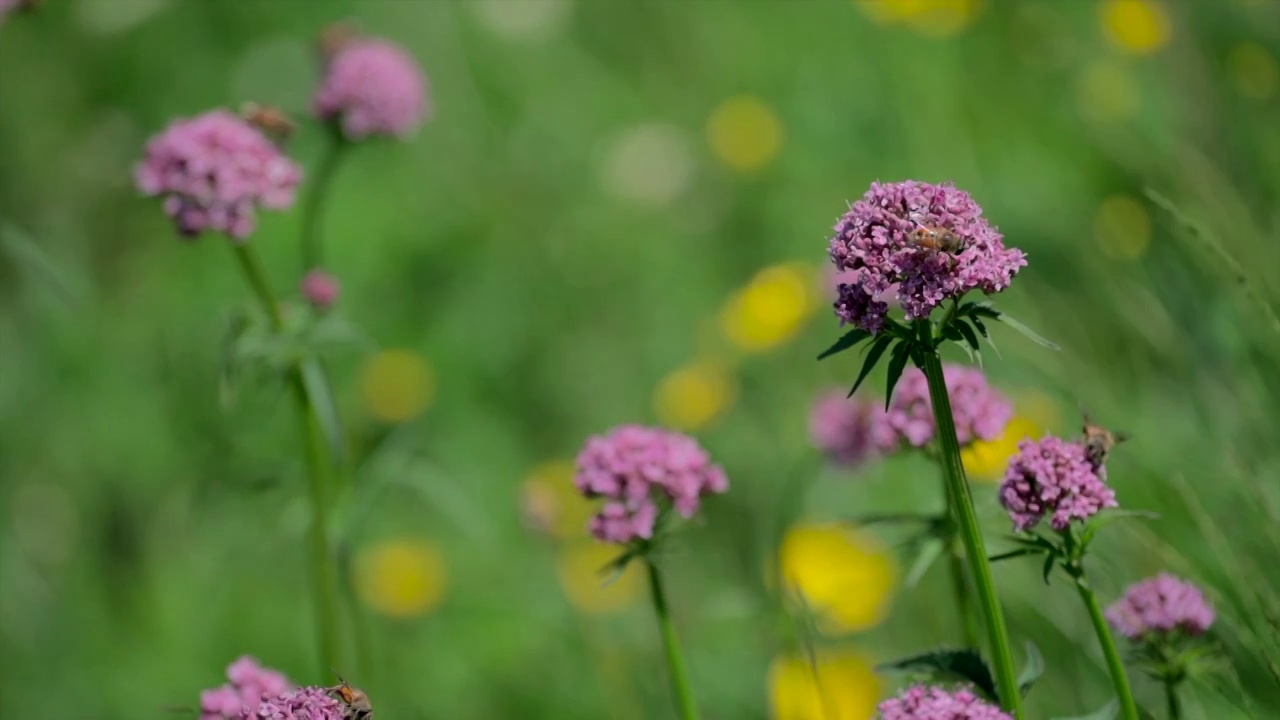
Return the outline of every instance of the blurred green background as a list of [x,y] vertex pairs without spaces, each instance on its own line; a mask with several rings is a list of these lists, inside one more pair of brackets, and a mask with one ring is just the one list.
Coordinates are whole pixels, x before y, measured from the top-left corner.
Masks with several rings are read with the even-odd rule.
[[[429,76],[436,114],[409,142],[363,144],[341,169],[324,219],[330,267],[344,285],[340,311],[384,350],[348,349],[329,360],[359,468],[352,481],[353,520],[343,542],[348,593],[343,674],[369,691],[380,718],[670,718],[660,644],[640,578],[601,589],[592,571],[611,556],[585,539],[565,468],[586,436],[626,421],[659,422],[693,431],[727,469],[734,487],[677,539],[667,560],[673,608],[706,718],[822,717],[795,697],[811,693],[766,574],[784,530],[868,512],[940,507],[935,470],[918,458],[895,458],[851,474],[826,467],[807,442],[807,409],[818,391],[851,382],[858,358],[812,359],[836,334],[824,264],[830,226],[873,179],[955,180],[1030,262],[999,304],[1063,346],[1056,354],[997,328],[1001,357],[985,358],[991,380],[1016,400],[1021,428],[1076,433],[1080,406],[1135,437],[1115,452],[1109,476],[1123,506],[1158,511],[1160,520],[1111,525],[1090,564],[1104,603],[1141,577],[1166,569],[1205,584],[1220,613],[1216,636],[1234,666],[1189,687],[1188,718],[1280,718],[1280,444],[1279,324],[1280,4],[1269,0],[884,0],[880,2],[677,0],[50,0],[0,25],[0,718],[159,718],[221,682],[224,666],[244,652],[306,684],[332,681],[316,664],[303,538],[308,512],[292,412],[279,385],[247,382],[228,405],[218,397],[219,342],[231,310],[252,300],[221,237],[179,243],[157,203],[138,197],[131,175],[146,138],[175,117],[254,100],[304,115],[317,73],[311,43],[320,28],[345,17],[410,49]],[[909,591],[899,585],[911,559],[893,551],[894,536],[858,532],[846,543],[798,543],[794,563],[850,580],[853,623],[827,632],[829,686],[844,720],[858,720],[902,678],[871,675],[869,665],[958,638],[940,567]],[[996,567],[1016,646],[1033,639],[1049,662],[1029,700],[1032,718],[1078,715],[1107,703],[1111,685],[1079,601],[1062,581],[1044,588],[1036,562]],[[254,239],[279,293],[296,294],[298,212],[266,214]],[[969,459],[991,547],[1008,528],[988,481],[1011,448],[1008,441]],[[288,154],[312,168],[325,136],[305,123]],[[1200,232],[1149,202],[1148,186],[1175,203]],[[1139,699],[1160,713],[1159,687],[1137,679]]]

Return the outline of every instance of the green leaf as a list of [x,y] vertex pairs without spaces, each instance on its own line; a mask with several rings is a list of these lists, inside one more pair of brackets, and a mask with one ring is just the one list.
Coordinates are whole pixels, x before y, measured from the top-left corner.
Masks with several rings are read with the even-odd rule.
[[945,543],[940,539],[931,537],[925,539],[919,543],[917,553],[909,571],[904,580],[905,588],[914,588],[933,564],[943,553],[945,549]]
[[847,397],[851,397],[874,367],[887,348],[894,341],[891,336],[886,335],[876,340],[870,349],[859,374]]
[[1084,530],[1080,541],[1082,546],[1087,548],[1094,538],[1098,530],[1116,520],[1130,518],[1159,519],[1159,514],[1154,512],[1141,510],[1133,510],[1121,508],[1114,508],[1105,510],[1094,516]]
[[998,311],[994,318],[1022,334],[1029,339],[1044,347],[1054,350],[1061,350],[1060,346],[1034,332],[1028,327],[1010,316],[1006,313]]
[[1113,698],[1107,705],[1092,713],[1085,715],[1060,718],[1056,718],[1053,720],[1113,720],[1119,714],[1119,702]]
[[1050,585],[1050,577],[1054,568],[1057,558],[1055,553],[1049,553],[1046,557],[1042,570],[1043,580],[1046,585]]
[[633,546],[627,549],[600,569],[598,572],[605,577],[602,586],[606,586],[610,585],[622,576],[630,562],[641,555],[638,547]]
[[298,368],[315,416],[328,442],[333,459],[338,463],[344,462],[346,451],[346,444],[339,413],[327,375],[318,358],[312,357],[300,362]]
[[894,389],[903,372],[911,350],[911,342],[903,340],[895,347],[889,364],[886,385],[886,411],[888,411],[891,402]]
[[1026,664],[1021,671],[1017,680],[1020,694],[1025,697],[1033,685],[1043,674],[1045,669],[1044,658],[1036,645],[1030,641],[1026,641],[1025,645],[1026,651]]
[[992,673],[977,651],[970,649],[938,649],[881,665],[876,669],[887,670],[926,672],[947,679],[956,679],[970,683],[989,699],[998,701],[998,694]]
[[235,387],[240,369],[238,345],[250,325],[250,316],[242,311],[237,311],[229,318],[228,325],[222,336],[218,377],[218,390],[220,402],[224,408],[228,408],[235,403]]
[[818,360],[822,360],[828,357],[854,347],[866,339],[872,337],[871,333],[858,327],[845,334],[840,338],[831,346],[817,357]]
[[994,563],[999,561],[1032,555],[1036,555],[1046,551],[1040,549],[1022,548],[991,556],[988,559],[989,562]]
[[980,350],[980,346],[976,335],[974,331],[964,319],[958,319],[953,323],[964,339],[977,354]]

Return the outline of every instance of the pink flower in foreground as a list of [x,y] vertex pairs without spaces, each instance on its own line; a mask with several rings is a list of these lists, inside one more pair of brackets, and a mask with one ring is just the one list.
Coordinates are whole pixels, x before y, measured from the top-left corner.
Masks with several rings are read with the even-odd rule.
[[322,81],[313,98],[313,109],[318,119],[339,122],[344,135],[352,141],[375,135],[404,137],[413,132],[430,110],[426,92],[426,81],[414,59],[398,46],[385,40],[366,38],[354,38],[343,43],[328,60]]
[[292,686],[282,673],[262,667],[255,658],[246,655],[231,663],[225,672],[229,683],[202,692],[200,697],[201,711],[200,720],[230,720],[239,718],[242,711],[257,707],[263,698],[277,696],[289,690]]
[[[908,320],[925,317],[944,300],[959,297],[974,289],[990,294],[1005,290],[1020,268],[1026,265],[1025,255],[1019,250],[1003,246],[1003,237],[987,222],[973,197],[949,184],[936,185],[914,181],[874,183],[836,224],[828,252],[837,271],[857,271],[856,278],[840,286],[835,308],[842,322],[852,324],[874,333],[882,328],[889,306],[880,296],[896,284],[898,299]],[[921,247],[910,239],[917,229],[940,229],[954,234],[964,246],[956,254]]]
[[1083,446],[1050,435],[1038,441],[1023,439],[1018,446],[1018,453],[1011,460],[999,492],[1000,502],[1007,510],[1017,530],[1023,531],[1031,529],[1046,515],[1050,515],[1051,526],[1056,530],[1065,530],[1072,521],[1088,519],[1103,509],[1117,506],[1116,496],[1090,462]]
[[591,522],[590,530],[597,539],[608,542],[622,543],[651,538],[659,510],[658,501],[668,500],[683,517],[691,517],[698,509],[703,495],[726,492],[728,485],[727,477],[719,466],[711,463],[709,456],[694,439],[676,432],[636,425],[623,425],[603,435],[589,438],[577,458],[575,485],[587,498],[604,498],[606,502]]
[[320,269],[313,269],[306,274],[301,282],[301,291],[303,296],[312,307],[322,311],[330,308],[337,302],[340,292],[340,285],[335,277]]
[[293,204],[302,171],[257,129],[241,118],[224,110],[215,110],[191,119],[176,120],[148,142],[144,159],[136,169],[136,184],[145,195],[165,197],[164,208],[183,236],[194,237],[206,231],[222,232],[237,240],[245,240],[255,229],[257,208],[285,209]]
[[848,467],[854,467],[894,449],[898,439],[888,424],[886,415],[878,401],[848,398],[843,390],[833,390],[817,398],[810,412],[809,431],[813,445],[837,464]]
[[346,720],[345,706],[332,696],[328,688],[314,687],[305,687],[296,690],[285,692],[263,700],[252,708],[246,708],[236,716],[237,720]]
[[1012,716],[1004,712],[998,707],[983,700],[967,689],[959,689],[951,693],[941,688],[918,685],[907,689],[895,697],[882,702],[878,709],[881,720],[1013,720]]
[[[943,369],[958,440],[962,447],[978,440],[990,441],[1000,437],[1013,415],[1013,404],[989,384],[981,370],[961,365],[947,364]],[[897,383],[887,417],[887,424],[905,443],[913,447],[924,447],[936,437],[936,423],[930,398],[927,380],[923,372],[916,368],[908,368]]]
[[1110,624],[1128,638],[1137,639],[1150,634],[1166,634],[1177,630],[1192,636],[1202,635],[1214,622],[1215,612],[1196,586],[1171,575],[1163,573],[1128,587],[1122,598],[1107,609],[1106,616]]

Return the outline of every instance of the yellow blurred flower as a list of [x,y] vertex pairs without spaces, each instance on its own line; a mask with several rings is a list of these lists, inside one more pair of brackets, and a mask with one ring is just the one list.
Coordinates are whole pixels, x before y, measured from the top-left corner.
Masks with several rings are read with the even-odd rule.
[[399,423],[413,419],[424,411],[434,395],[434,374],[426,360],[412,350],[399,349],[380,351],[367,360],[361,373],[361,385],[364,404],[369,415],[382,422]]
[[1103,0],[1100,10],[1101,19],[1105,35],[1112,44],[1126,52],[1142,55],[1150,54],[1167,44],[1170,36],[1171,26],[1170,20],[1163,6],[1154,0]]
[[710,146],[717,157],[733,170],[746,173],[760,170],[772,162],[780,152],[783,142],[783,129],[781,121],[771,106],[758,97],[750,95],[741,95],[727,99],[714,109],[708,120],[706,130]]
[[1081,76],[1077,91],[1077,99],[1081,114],[1088,119],[1099,123],[1123,121],[1132,118],[1140,109],[1141,91],[1136,79],[1124,65],[1113,61],[1100,60],[1089,65]]
[[522,509],[526,520],[538,530],[558,538],[585,536],[588,522],[594,510],[594,504],[579,493],[573,483],[575,464],[568,460],[552,460],[539,465],[532,470],[521,486]]
[[1243,95],[1260,101],[1269,98],[1275,93],[1280,74],[1280,68],[1275,57],[1259,44],[1245,41],[1234,46],[1228,55],[1227,62],[1235,87]]
[[886,617],[897,581],[897,569],[889,550],[873,536],[865,532],[836,524],[813,524],[794,527],[787,532],[780,549],[779,567],[786,589],[801,595],[807,605],[821,616],[823,628],[838,632],[861,631],[878,625]]
[[632,562],[621,575],[609,582],[610,576],[601,570],[621,553],[621,548],[589,540],[585,540],[562,548],[557,559],[557,573],[562,589],[570,603],[578,610],[590,614],[602,614],[619,611],[638,603],[646,589],[640,562]]
[[655,411],[661,424],[674,429],[692,432],[705,427],[720,416],[732,402],[734,394],[733,379],[727,366],[714,360],[702,359],[679,368],[668,374],[657,386],[654,399]]
[[382,542],[360,552],[355,559],[354,578],[357,593],[362,601],[381,614],[402,619],[422,616],[437,607],[443,598],[447,585],[447,568],[443,557],[434,544],[421,539],[396,539]]
[[1023,417],[1015,417],[1008,425],[1001,436],[991,441],[977,441],[962,450],[962,461],[967,474],[971,480],[981,482],[995,482],[1002,479],[1010,458],[1017,452],[1018,442],[1026,437],[1037,439],[1043,431],[1037,424]]
[[902,23],[923,34],[941,37],[955,35],[969,26],[976,17],[981,6],[980,0],[855,0],[855,4],[873,21],[882,24],[893,24]]
[[874,716],[882,689],[881,682],[874,672],[872,663],[859,654],[848,652],[818,654],[813,664],[806,656],[786,656],[775,659],[770,667],[768,676],[772,720],[867,720]]
[[1104,255],[1117,259],[1135,259],[1144,254],[1150,243],[1152,235],[1151,220],[1146,206],[1139,200],[1129,195],[1108,196],[1100,205],[1094,222],[1095,238],[1100,245]]
[[791,338],[799,329],[803,321],[816,306],[815,289],[813,285],[810,266],[800,263],[784,263],[761,270],[744,288],[733,295],[723,309],[721,315],[721,328],[729,340],[740,349],[749,352],[758,352],[770,349]]

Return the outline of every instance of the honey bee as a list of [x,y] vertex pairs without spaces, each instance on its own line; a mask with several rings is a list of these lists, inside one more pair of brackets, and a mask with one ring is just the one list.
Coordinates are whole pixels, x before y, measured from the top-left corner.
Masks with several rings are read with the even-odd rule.
[[956,255],[963,251],[966,245],[965,240],[951,230],[939,226],[929,225],[920,225],[909,235],[909,243],[917,247],[936,252],[944,252],[952,255]]
[[1121,432],[1113,432],[1101,426],[1092,423],[1088,415],[1084,413],[1083,420],[1084,444],[1087,457],[1095,469],[1102,467],[1109,453],[1116,445],[1129,439],[1129,434]]
[[343,706],[343,720],[372,720],[373,712],[369,698],[365,692],[353,687],[340,675],[335,672],[338,677],[340,684],[328,689]]
[[279,140],[287,139],[296,129],[297,125],[291,118],[278,108],[267,106],[262,106],[255,103],[246,103],[241,110],[241,115],[245,120],[270,136]]

